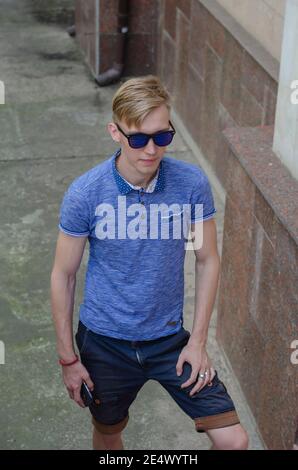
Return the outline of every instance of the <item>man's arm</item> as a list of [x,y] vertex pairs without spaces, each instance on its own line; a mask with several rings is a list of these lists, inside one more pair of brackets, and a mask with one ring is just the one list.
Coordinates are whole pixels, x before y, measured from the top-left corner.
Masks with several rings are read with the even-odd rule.
[[[181,352],[176,366],[177,374],[181,376],[184,362],[188,362],[192,368],[192,372],[190,378],[181,385],[183,389],[195,383],[194,387],[189,391],[191,396],[202,388],[213,379],[215,372],[211,365],[206,349],[206,345],[210,320],[216,296],[220,269],[220,260],[217,248],[217,243],[216,224],[213,218],[203,222],[196,222],[203,225],[202,230],[203,239],[201,248],[194,249],[196,258],[195,265],[195,302],[193,328],[188,342]],[[198,238],[199,231],[192,223],[191,230]]]
[[[73,314],[74,300],[76,281],[76,274],[80,265],[86,243],[87,237],[76,237],[67,235],[62,232],[59,232],[54,263],[51,275],[51,300],[52,314],[56,332],[57,340],[57,349],[59,357],[69,364],[75,357],[73,338]],[[70,397],[76,401],[80,406],[84,406],[80,396],[80,388],[83,379],[92,390],[93,384],[90,379],[88,372],[79,361],[71,366],[63,366],[63,378]]]
[[72,328],[73,318],[74,298],[76,282],[76,274],[80,265],[86,243],[87,237],[77,237],[69,236],[59,231],[53,268],[51,275],[51,296],[52,314],[57,336],[57,349],[59,357],[68,363],[75,357],[73,342],[73,337]]
[[[217,238],[216,223],[213,218],[203,222],[203,238],[201,248],[194,250],[196,259],[195,264],[195,296],[194,319],[190,341],[200,345],[205,346],[207,341],[208,331],[211,316],[215,302],[218,285],[220,269],[220,259],[217,247]],[[192,224],[191,232],[195,232],[194,224]]]

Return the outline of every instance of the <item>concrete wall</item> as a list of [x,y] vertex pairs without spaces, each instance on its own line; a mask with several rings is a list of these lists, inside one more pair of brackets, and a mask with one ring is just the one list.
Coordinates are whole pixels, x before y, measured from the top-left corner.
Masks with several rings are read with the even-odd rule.
[[272,56],[280,61],[281,51],[283,26],[286,0],[217,0],[243,27],[259,41]]

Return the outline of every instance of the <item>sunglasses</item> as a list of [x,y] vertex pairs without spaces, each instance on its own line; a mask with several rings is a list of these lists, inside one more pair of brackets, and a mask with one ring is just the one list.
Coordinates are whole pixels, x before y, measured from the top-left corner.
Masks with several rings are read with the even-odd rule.
[[141,148],[145,147],[148,143],[151,137],[156,145],[161,147],[166,146],[170,144],[176,132],[170,120],[169,123],[173,129],[173,130],[160,131],[156,133],[152,134],[139,133],[135,133],[128,135],[123,131],[116,122],[117,129],[128,139],[129,146],[134,149]]

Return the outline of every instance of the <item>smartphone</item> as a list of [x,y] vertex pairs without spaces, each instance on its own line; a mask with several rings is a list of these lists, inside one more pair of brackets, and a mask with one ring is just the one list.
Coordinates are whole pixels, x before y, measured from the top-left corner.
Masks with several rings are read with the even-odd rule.
[[90,405],[93,401],[93,397],[92,393],[86,383],[83,380],[81,387],[81,397],[85,405],[86,406],[90,406]]

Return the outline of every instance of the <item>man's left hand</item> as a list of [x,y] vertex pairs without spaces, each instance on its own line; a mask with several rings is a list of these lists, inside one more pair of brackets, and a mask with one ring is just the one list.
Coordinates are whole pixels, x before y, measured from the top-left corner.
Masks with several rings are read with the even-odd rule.
[[206,385],[212,381],[215,375],[215,371],[212,366],[211,362],[208,356],[205,346],[198,345],[189,341],[189,342],[182,350],[179,356],[176,366],[177,375],[180,376],[182,372],[184,362],[188,362],[191,366],[192,370],[191,374],[188,380],[181,385],[181,388],[185,388],[189,386],[194,383],[196,384],[191,390],[189,394],[191,396],[200,391]]

